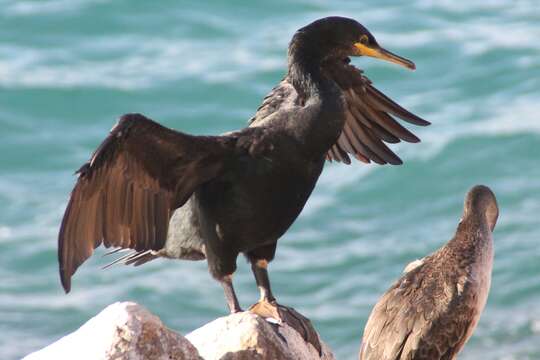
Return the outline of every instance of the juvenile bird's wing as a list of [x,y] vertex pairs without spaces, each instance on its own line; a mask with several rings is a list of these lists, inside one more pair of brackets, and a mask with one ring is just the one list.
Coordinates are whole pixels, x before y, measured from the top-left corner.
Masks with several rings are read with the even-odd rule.
[[375,306],[369,318],[365,328],[359,358],[363,360],[403,360],[407,359],[426,360],[452,360],[462,347],[466,340],[468,330],[472,323],[474,309],[466,304],[469,302],[462,298],[457,288],[449,283],[443,283],[434,280],[440,273],[425,270],[423,263],[412,269],[401,278],[386,292]]
[[70,291],[71,277],[79,266],[92,254],[94,249],[103,243],[107,247],[116,247],[133,249],[137,251],[158,250],[164,246],[172,213],[186,202],[198,186],[220,175],[226,166],[228,159],[235,156],[238,150],[248,152],[261,152],[260,135],[243,131],[224,136],[193,136],[168,129],[139,114],[129,114],[123,116],[107,137],[94,153],[90,161],[82,166],[78,172],[79,176],[68,203],[61,225],[58,240],[58,256],[61,281],[66,292]]
[[342,90],[346,103],[346,121],[342,132],[336,143],[328,152],[327,159],[350,164],[349,154],[366,163],[372,161],[378,164],[390,164],[397,165],[402,163],[401,159],[384,144],[386,143],[397,143],[402,140],[408,142],[415,143],[421,140],[401,125],[395,118],[399,118],[410,123],[421,126],[426,126],[431,124],[406,110],[386,96],[374,87],[369,79],[363,75],[362,71],[345,62],[327,64],[323,69],[327,72],[328,76],[334,80]]

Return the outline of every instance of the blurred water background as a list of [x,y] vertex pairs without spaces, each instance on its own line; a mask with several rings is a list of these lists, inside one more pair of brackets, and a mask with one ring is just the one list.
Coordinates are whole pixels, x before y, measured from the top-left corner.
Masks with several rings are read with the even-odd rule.
[[[405,162],[404,166],[328,165],[302,215],[281,240],[271,273],[275,293],[281,302],[293,306],[309,317],[340,359],[355,359],[366,319],[376,301],[409,262],[437,249],[453,235],[466,190],[476,183],[490,185],[498,197],[501,214],[495,233],[495,258],[491,295],[476,332],[460,359],[540,359],[540,67],[540,6],[536,0],[406,1],[275,1],[271,2],[231,1],[223,2],[95,0],[0,0],[0,359],[16,359],[72,331],[111,302],[134,299],[162,317],[167,325],[184,333],[227,313],[221,287],[208,275],[205,263],[156,261],[139,268],[118,267],[104,271],[99,268],[107,261],[97,256],[85,263],[75,276],[72,293],[64,295],[57,275],[56,234],[74,179],[72,175],[105,136],[120,114],[139,111],[171,127],[196,134],[215,134],[242,127],[267,93],[285,72],[287,43],[296,29],[319,17],[339,14],[357,19],[372,31],[383,46],[416,61],[417,72],[369,59],[354,60],[382,91],[434,124],[428,128],[413,128],[423,142],[394,146]],[[244,308],[257,300],[258,293],[247,263],[241,258],[235,284]]]

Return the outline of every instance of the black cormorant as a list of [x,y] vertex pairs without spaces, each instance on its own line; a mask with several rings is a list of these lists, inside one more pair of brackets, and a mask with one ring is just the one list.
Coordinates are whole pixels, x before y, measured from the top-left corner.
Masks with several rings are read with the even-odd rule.
[[493,248],[492,235],[499,213],[497,202],[494,194],[488,187],[479,185],[472,188],[465,198],[463,214],[454,237],[442,248],[430,255],[409,264],[405,269],[405,274],[385,293],[375,306],[365,327],[360,354],[360,360],[453,360],[473,333],[486,303],[490,287],[493,257]]
[[250,309],[254,312],[284,319],[271,292],[266,266],[274,258],[277,242],[298,216],[311,193],[327,159],[350,163],[349,154],[364,162],[401,164],[401,160],[382,142],[395,143],[400,141],[419,142],[418,138],[399,124],[393,116],[423,127],[429,123],[402,108],[373,87],[361,71],[349,64],[349,56],[369,56],[393,62],[414,70],[413,63],[380,47],[371,33],[355,20],[339,17],[329,17],[316,21],[297,31],[289,44],[287,76],[266,97],[247,128],[219,136],[195,136],[171,130],[139,114],[127,114],[122,117],[88,162],[81,167],[60,228],[58,253],[61,281],[66,292],[70,291],[72,275],[98,246],[128,248],[136,251],[119,259],[124,263],[138,265],[159,257],[196,260],[207,259],[210,274],[222,284],[230,312],[241,311],[233,287],[232,276],[236,269],[236,257],[241,253],[249,258],[262,300]]

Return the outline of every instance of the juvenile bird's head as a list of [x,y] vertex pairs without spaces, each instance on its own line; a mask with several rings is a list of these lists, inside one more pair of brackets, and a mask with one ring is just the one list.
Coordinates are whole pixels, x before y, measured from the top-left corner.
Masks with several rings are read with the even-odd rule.
[[475,217],[486,221],[492,232],[494,230],[499,214],[499,210],[496,198],[494,194],[489,187],[482,185],[476,185],[467,193],[464,204],[464,209],[463,218],[471,217]]

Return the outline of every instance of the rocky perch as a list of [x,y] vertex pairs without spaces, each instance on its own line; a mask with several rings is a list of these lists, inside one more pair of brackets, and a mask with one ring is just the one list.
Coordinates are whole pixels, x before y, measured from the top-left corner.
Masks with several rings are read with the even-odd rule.
[[321,354],[295,330],[286,324],[280,325],[273,324],[254,314],[247,312],[239,313],[217,319],[190,333],[185,337],[166,327],[157,316],[151,313],[143,307],[132,302],[113,303],[74,332],[52,344],[27,356],[23,360],[60,359],[140,359],[159,360],[163,359],[186,360],[262,360],[271,359],[296,360],[335,359],[327,345],[320,341],[322,349]]

